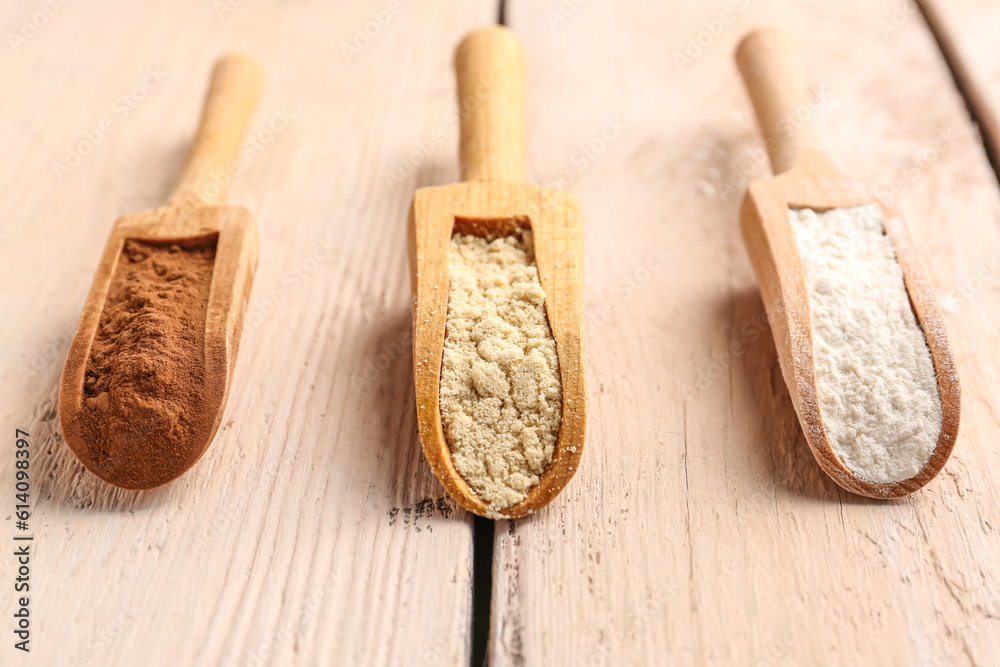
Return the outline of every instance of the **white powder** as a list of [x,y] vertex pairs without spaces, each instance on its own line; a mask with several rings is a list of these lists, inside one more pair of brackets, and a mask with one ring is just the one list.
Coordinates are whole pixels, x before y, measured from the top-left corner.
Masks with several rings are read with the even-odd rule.
[[524,499],[552,459],[561,420],[561,386],[555,343],[546,318],[543,292],[533,258],[530,231],[516,236],[505,236],[489,242],[474,235],[453,236],[449,252],[449,296],[440,390],[440,409],[446,437],[456,470],[490,508],[492,517],[500,518],[499,511]]
[[891,240],[885,234],[882,210],[876,205],[816,212],[809,209],[791,209],[789,214],[807,279],[812,322],[816,377],[823,424],[835,454],[856,477],[870,482],[887,483],[909,479],[924,467],[937,443],[942,426],[942,410],[933,362],[923,333],[913,313]]

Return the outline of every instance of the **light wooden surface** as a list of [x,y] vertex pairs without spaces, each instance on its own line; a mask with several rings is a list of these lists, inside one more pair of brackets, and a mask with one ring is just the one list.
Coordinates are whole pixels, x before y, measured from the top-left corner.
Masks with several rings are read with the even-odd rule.
[[508,28],[481,29],[462,40],[455,57],[461,131],[460,152],[464,183],[421,189],[415,194],[408,225],[414,321],[413,350],[418,429],[429,465],[450,495],[462,506],[484,517],[494,513],[455,469],[445,437],[439,405],[442,360],[449,295],[448,250],[453,233],[474,234],[493,238],[514,232],[520,226],[531,228],[535,260],[545,297],[546,312],[559,359],[562,406],[561,425],[552,459],[537,483],[523,500],[504,509],[501,514],[515,519],[545,507],[567,484],[578,468],[583,451],[586,422],[586,397],[583,301],[583,225],[577,199],[571,193],[525,184],[524,51],[516,36]]
[[[878,198],[878,188],[848,178],[832,163],[812,118],[799,119],[795,112],[808,106],[808,94],[799,56],[784,33],[771,27],[751,32],[737,47],[735,59],[753,106],[768,151],[773,177],[755,180],[748,188],[740,210],[741,229],[748,256],[754,268],[782,372],[807,442],[821,468],[846,490],[871,498],[899,498],[922,488],[940,472],[953,450],[960,421],[960,386],[942,315],[901,208]],[[830,442],[821,412],[817,383],[809,292],[794,233],[789,222],[789,209],[805,207],[817,210],[862,206],[875,203],[881,210],[886,234],[891,240],[913,310],[934,363],[943,421],[936,445],[921,469],[908,479],[880,484],[859,478],[841,461]]]
[[920,8],[938,36],[941,49],[952,61],[952,66],[957,79],[964,88],[968,105],[976,120],[995,165],[1000,163],[1000,51],[996,46],[996,35],[1000,25],[1000,6],[990,0],[921,0],[902,4],[891,20],[881,24],[882,32],[890,39],[897,30],[897,24]]
[[[529,157],[528,178],[577,192],[585,218],[590,405],[587,451],[575,481],[541,514],[497,529],[492,664],[988,665],[1000,654],[1000,554],[996,398],[1000,297],[991,283],[969,283],[983,269],[994,275],[1000,250],[1000,196],[980,145],[933,42],[919,18],[906,22],[891,41],[883,41],[876,22],[892,12],[893,2],[777,2],[583,3],[561,13],[559,3],[518,0],[508,9],[509,23],[527,44],[529,61],[547,64],[528,73],[528,145],[546,140],[549,150]],[[894,183],[937,293],[952,307],[945,315],[964,390],[963,423],[952,460],[934,482],[904,501],[868,501],[838,489],[810,455],[782,379],[756,283],[738,232],[739,204],[745,180],[768,176],[766,156],[733,60],[734,45],[748,29],[770,23],[789,31],[806,61],[819,128],[841,170],[867,182]],[[703,33],[701,53],[680,70],[674,58]],[[943,148],[933,161],[918,161],[941,135]],[[622,127],[614,141],[597,141],[614,124]],[[579,149],[593,141],[592,160]]]
[[[918,17],[884,38],[878,21],[892,17],[894,0],[703,2],[517,0],[507,14],[528,51],[528,180],[578,194],[586,226],[586,292],[590,385],[587,447],[578,476],[548,508],[528,519],[497,524],[491,655],[495,665],[803,664],[990,665],[1000,653],[998,450],[1000,199],[996,182],[938,52]],[[465,665],[469,662],[470,516],[449,501],[420,454],[414,409],[405,220],[414,189],[458,180],[452,48],[468,30],[495,20],[495,2],[402,3],[364,47],[343,48],[390,2],[128,2],[66,3],[36,36],[0,55],[0,75],[14,93],[0,97],[0,187],[0,301],[3,305],[0,422],[6,430],[0,492],[13,511],[13,429],[31,431],[34,479],[31,660],[0,645],[0,664],[121,665],[144,664]],[[839,490],[810,455],[787,394],[737,223],[744,182],[770,173],[731,54],[742,33],[764,22],[790,30],[807,60],[817,121],[839,167],[864,181],[894,184],[945,313],[964,390],[962,429],[951,461],[935,482],[901,502],[869,501]],[[263,145],[234,182],[229,201],[252,209],[261,231],[261,255],[226,417],[215,444],[190,472],[162,490],[137,494],[114,491],[83,472],[61,441],[56,409],[58,374],[112,219],[159,204],[175,184],[201,103],[203,78],[218,54],[235,48],[261,60],[269,81],[249,134]],[[61,181],[52,168],[105,117],[114,129]],[[12,614],[12,517],[0,553],[0,611]],[[0,8],[0,25],[14,31],[38,4],[22,0]],[[674,56],[699,41],[702,53],[679,67]]]
[[[470,617],[471,518],[449,501],[427,468],[417,442],[410,358],[406,214],[415,187],[457,181],[457,125],[448,118],[456,99],[451,50],[468,30],[495,21],[496,3],[458,0],[424,8],[420,3],[132,2],[67,3],[19,52],[0,55],[0,75],[14,93],[0,98],[0,141],[11,158],[0,164],[0,277],[2,376],[3,469],[0,490],[12,513],[14,427],[30,431],[33,457],[32,651],[29,661],[12,648],[14,520],[5,520],[0,606],[6,618],[0,665],[466,665]],[[248,133],[259,148],[234,178],[228,202],[251,209],[261,231],[261,254],[226,416],[215,442],[192,470],[166,488],[140,493],[117,491],[84,472],[62,441],[55,403],[60,368],[112,222],[119,215],[159,206],[175,185],[198,118],[214,59],[234,49],[259,59],[269,79]],[[105,117],[114,129],[60,182],[52,166]],[[376,12],[387,24],[356,53],[343,51]],[[5,9],[4,27],[39,9],[33,1]],[[121,119],[115,101],[137,87],[143,99]]]

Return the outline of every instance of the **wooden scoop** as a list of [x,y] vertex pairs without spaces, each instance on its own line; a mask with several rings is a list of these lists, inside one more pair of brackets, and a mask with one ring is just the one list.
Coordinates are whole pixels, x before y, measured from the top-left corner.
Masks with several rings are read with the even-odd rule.
[[[876,198],[873,189],[843,177],[827,156],[811,121],[803,77],[783,36],[768,28],[748,35],[737,48],[736,60],[748,90],[763,133],[775,178],[750,184],[742,205],[741,226],[746,246],[755,270],[773,332],[780,365],[809,445],[822,469],[846,490],[873,498],[893,498],[910,494],[929,482],[943,467],[952,451],[959,426],[960,388],[942,317],[901,211]],[[922,470],[909,479],[891,483],[874,483],[858,478],[839,460],[827,438],[820,412],[814,364],[810,308],[806,279],[788,214],[789,208],[833,209],[874,204],[882,207],[885,231],[894,247],[915,316],[923,331],[935,368],[943,415],[942,429],[935,448]]]
[[408,237],[413,297],[414,369],[419,432],[426,458],[449,494],[470,511],[485,517],[489,508],[455,470],[443,430],[439,406],[439,389],[449,295],[448,250],[453,233],[496,237],[529,227],[533,234],[536,266],[545,296],[546,313],[556,346],[562,389],[562,420],[553,458],[541,478],[522,501],[502,511],[508,518],[520,517],[548,504],[566,485],[578,467],[584,443],[586,402],[582,304],[582,219],[575,195],[549,188],[525,184],[525,114],[524,103],[525,59],[523,47],[512,32],[500,26],[471,32],[458,47],[455,57],[461,125],[460,155],[463,182],[447,186],[422,188],[416,192],[409,214]]
[[[248,209],[223,205],[240,146],[263,85],[263,72],[255,61],[241,55],[228,55],[215,65],[196,138],[188,153],[181,179],[167,206],[123,217],[114,222],[64,366],[60,387],[60,417],[67,444],[88,470],[107,482],[126,489],[148,489],[167,483],[189,469],[207,449],[222,419],[239,344],[245,307],[250,293],[259,250],[257,226]],[[203,338],[204,367],[194,370],[204,380],[200,389],[190,388],[191,395],[200,398],[189,404],[184,426],[191,435],[178,446],[169,447],[164,444],[171,420],[156,418],[157,402],[148,405],[153,417],[117,433],[107,433],[105,437],[112,440],[116,455],[108,455],[108,447],[88,438],[84,411],[86,372],[114,276],[130,260],[123,255],[126,240],[141,241],[153,247],[175,246],[174,250],[206,244],[215,248],[203,331],[185,332],[192,337]],[[211,258],[211,248],[203,256]],[[175,389],[188,392],[188,386]]]

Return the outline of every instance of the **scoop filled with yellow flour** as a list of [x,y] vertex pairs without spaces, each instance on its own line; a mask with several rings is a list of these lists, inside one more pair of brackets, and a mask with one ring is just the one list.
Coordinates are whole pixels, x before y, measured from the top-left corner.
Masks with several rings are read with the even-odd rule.
[[819,212],[808,209],[792,209],[788,212],[806,277],[812,326],[815,373],[823,425],[832,448],[845,467],[862,480],[879,483],[899,482],[915,476],[927,464],[942,431],[942,407],[934,364],[922,330],[914,314],[891,239],[884,232],[884,217],[880,206],[870,205]]
[[472,235],[453,235],[449,251],[449,297],[439,399],[445,436],[455,469],[489,507],[492,518],[501,518],[500,511],[525,499],[552,459],[560,428],[562,402],[560,376],[555,342],[545,313],[545,297],[534,262],[531,232],[525,231],[491,240]]

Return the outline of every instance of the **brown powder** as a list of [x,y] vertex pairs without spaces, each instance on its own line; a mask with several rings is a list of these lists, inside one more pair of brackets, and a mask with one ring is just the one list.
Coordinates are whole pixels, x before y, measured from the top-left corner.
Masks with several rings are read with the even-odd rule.
[[147,488],[168,481],[185,470],[202,453],[197,431],[201,426],[197,418],[205,396],[204,331],[217,239],[216,235],[166,244],[127,239],[113,276],[86,367],[81,428],[90,453],[86,464],[99,476],[127,488]]

